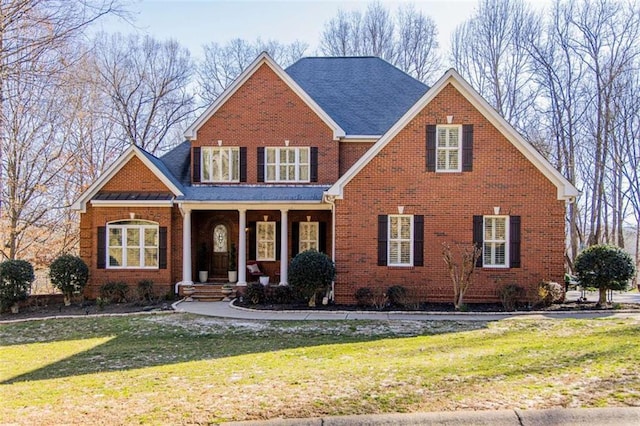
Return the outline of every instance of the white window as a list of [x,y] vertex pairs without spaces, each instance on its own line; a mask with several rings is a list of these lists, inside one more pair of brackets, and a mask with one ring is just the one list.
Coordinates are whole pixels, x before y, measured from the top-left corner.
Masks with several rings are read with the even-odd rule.
[[265,166],[266,170],[265,177],[265,181],[270,182],[309,182],[310,164],[310,149],[307,147],[298,148],[300,147],[271,148],[267,147],[265,150]]
[[393,266],[413,266],[413,215],[388,215],[388,265]]
[[107,268],[158,268],[159,240],[159,228],[157,223],[143,221],[127,220],[125,221],[113,222],[107,225]]
[[257,225],[257,242],[256,246],[257,254],[256,260],[261,261],[271,261],[276,260],[276,222],[257,222],[256,227]]
[[461,126],[458,125],[450,126],[451,125],[443,126],[437,126],[436,154],[437,158],[436,167],[436,171],[443,172],[457,172],[461,171],[462,135]]
[[239,166],[240,158],[239,147],[202,147],[201,151],[202,161],[202,171],[201,182],[239,182],[240,176]]
[[319,251],[319,222],[300,222],[299,227],[299,252],[313,249]]
[[509,241],[508,235],[509,231],[508,226],[508,216],[485,216],[484,219],[483,266],[490,267],[508,267],[508,246],[507,242]]

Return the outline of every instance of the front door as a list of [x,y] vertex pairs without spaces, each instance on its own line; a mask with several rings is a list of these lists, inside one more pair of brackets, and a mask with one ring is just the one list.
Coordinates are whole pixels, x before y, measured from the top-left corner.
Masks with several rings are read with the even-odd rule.
[[229,234],[227,226],[223,224],[219,224],[214,227],[213,238],[213,246],[212,273],[214,278],[225,278],[229,275],[227,273],[228,267],[228,234]]

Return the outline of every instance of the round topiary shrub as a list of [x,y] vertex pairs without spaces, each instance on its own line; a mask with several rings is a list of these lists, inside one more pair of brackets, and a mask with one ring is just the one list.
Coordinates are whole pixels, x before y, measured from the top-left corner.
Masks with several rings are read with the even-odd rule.
[[309,301],[309,306],[315,306],[315,299],[317,294],[326,292],[334,279],[336,274],[335,265],[327,255],[314,250],[308,250],[300,253],[292,260],[288,270],[289,282],[295,292],[302,298]]
[[29,262],[22,260],[6,260],[0,264],[0,310],[3,311],[9,308],[28,297],[31,285],[35,278],[33,267]]
[[65,301],[65,305],[69,306],[74,293],[78,293],[82,291],[87,283],[89,276],[89,269],[85,262],[79,257],[67,254],[60,256],[54,260],[50,266],[50,275],[51,283],[63,293]]
[[599,298],[598,305],[606,304],[606,292],[608,289],[617,290],[626,290],[629,280],[633,278],[635,274],[635,266],[630,255],[620,248],[615,246],[607,245],[595,245],[588,248],[579,254],[575,261],[575,271],[581,285],[585,287],[599,288]]

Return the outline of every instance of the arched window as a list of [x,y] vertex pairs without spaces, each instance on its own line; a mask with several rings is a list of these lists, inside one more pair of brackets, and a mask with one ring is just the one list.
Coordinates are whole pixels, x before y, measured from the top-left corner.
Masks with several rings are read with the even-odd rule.
[[214,229],[214,253],[225,253],[228,251],[227,234],[227,227],[222,224],[218,224]]
[[107,253],[106,268],[138,268],[157,269],[159,265],[159,228],[158,223],[149,221],[137,220],[124,220],[111,222],[107,224]]

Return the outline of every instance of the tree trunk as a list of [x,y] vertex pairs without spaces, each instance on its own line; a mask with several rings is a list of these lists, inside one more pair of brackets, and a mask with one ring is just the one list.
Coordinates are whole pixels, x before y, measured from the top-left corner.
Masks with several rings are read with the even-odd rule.
[[607,288],[601,288],[603,287],[599,288],[599,299],[596,305],[598,307],[600,307],[606,304],[607,302]]

